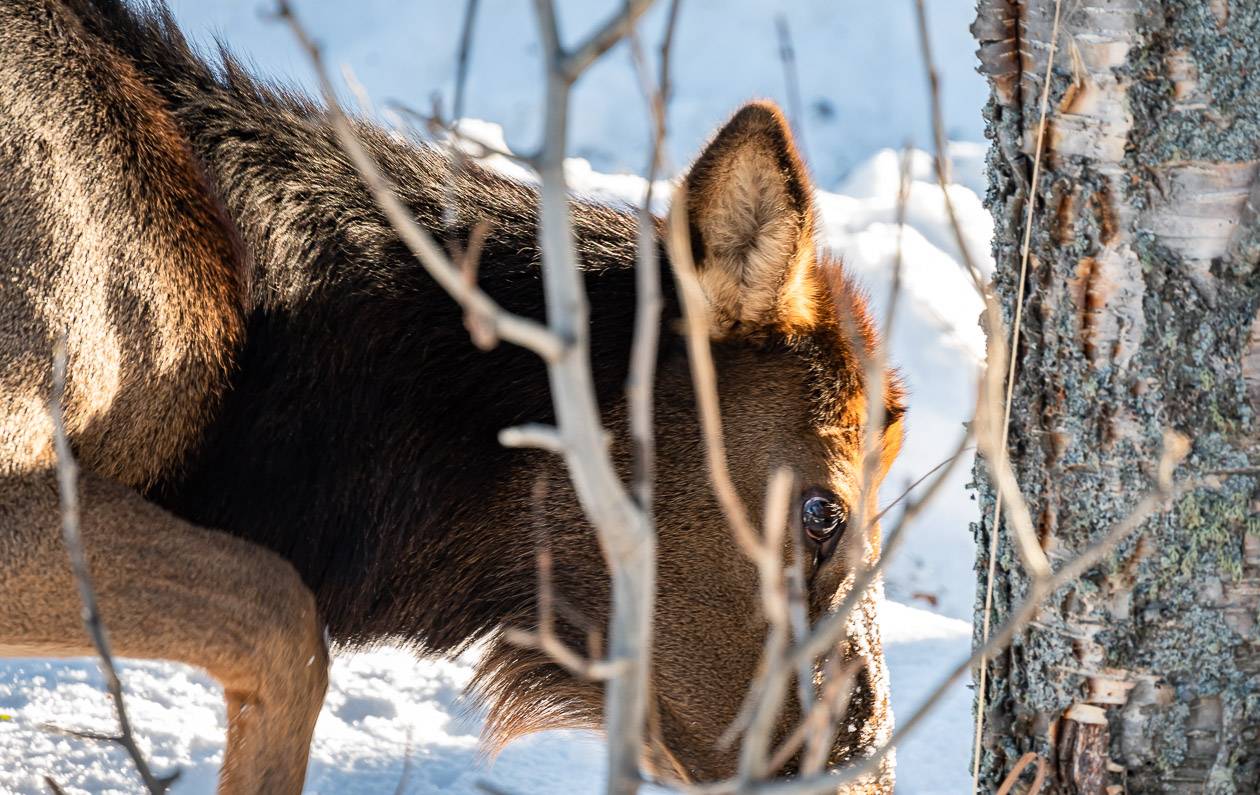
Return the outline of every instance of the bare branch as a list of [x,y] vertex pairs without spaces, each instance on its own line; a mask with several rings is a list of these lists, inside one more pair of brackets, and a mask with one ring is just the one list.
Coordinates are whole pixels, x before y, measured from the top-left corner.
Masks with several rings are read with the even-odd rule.
[[778,40],[780,60],[784,74],[789,113],[796,143],[804,159],[808,162],[808,151],[803,127],[805,118],[800,89],[795,51],[786,16],[780,13],[775,16],[776,35]]
[[[1040,114],[1033,171],[1027,194],[1027,209],[1011,339],[1000,435],[995,457],[998,489],[990,532],[986,589],[982,621],[982,644],[988,641],[990,628],[993,586],[996,573],[996,555],[1004,493],[1018,494],[1018,486],[1008,464],[1009,423],[1022,325],[1022,315],[1034,209],[1049,106],[1049,88],[1061,18],[1061,0],[1055,0],[1055,12],[1040,105]],[[972,768],[972,792],[978,791],[987,683],[987,659],[980,657],[977,686]],[[1028,561],[1031,521],[1024,525],[1024,516],[1016,510],[1017,520],[1015,524],[1022,552]],[[923,5],[922,0],[916,0],[926,58],[930,58]],[[990,323],[989,338],[991,346],[998,337],[994,332],[1001,332],[994,312],[988,311],[994,318]]]
[[1029,751],[1019,758],[1010,772],[1000,785],[995,795],[1008,795],[1029,764],[1036,762],[1036,771],[1034,779],[1026,792],[1031,793],[1039,793],[1048,767],[1045,760],[1036,753]]
[[276,16],[290,27],[315,69],[330,120],[339,143],[399,237],[440,286],[467,310],[476,314],[498,337],[531,350],[548,362],[558,359],[567,347],[565,341],[538,322],[506,312],[492,299],[477,287],[468,285],[460,273],[426,230],[416,223],[410,210],[399,200],[393,187],[359,139],[340,104],[323,63],[321,50],[300,23],[287,0],[277,0]]
[[647,512],[652,511],[655,470],[655,450],[653,398],[662,305],[656,232],[652,207],[654,185],[662,165],[667,128],[667,107],[670,90],[669,79],[670,53],[680,0],[671,0],[664,39],[660,49],[659,80],[653,85],[639,39],[632,27],[628,33],[634,65],[653,121],[645,194],[637,215],[636,272],[636,310],[630,369],[626,389],[632,436],[635,446],[634,491],[640,507]]
[[[159,795],[166,792],[179,775],[179,769],[166,776],[158,776],[153,773],[137,744],[126,709],[122,685],[117,673],[106,629],[100,614],[80,533],[80,512],[78,494],[78,467],[72,453],[65,429],[63,403],[66,382],[67,358],[66,344],[63,336],[55,345],[54,354],[52,391],[49,400],[49,412],[52,419],[57,468],[57,477],[61,508],[62,539],[65,544],[83,608],[84,625],[98,656],[98,660],[114,705],[119,727],[118,735],[105,735],[69,731],[77,736],[116,743],[126,750],[149,793]],[[57,786],[49,779],[50,786]]]
[[472,40],[479,0],[467,0],[461,31],[460,42],[457,54],[457,60],[455,88],[452,104],[452,121],[455,125],[463,116],[464,101],[466,94],[466,87]]
[[555,427],[538,424],[529,424],[501,429],[498,436],[499,441],[504,447],[515,448],[522,448],[533,447],[557,454],[563,455],[566,451],[564,442],[559,432]]
[[539,227],[547,316],[551,332],[571,342],[561,357],[547,363],[558,424],[566,441],[566,462],[578,497],[598,536],[612,578],[612,613],[609,635],[609,659],[626,667],[606,685],[604,710],[608,749],[608,791],[620,795],[632,795],[640,785],[639,767],[647,714],[653,607],[655,602],[656,540],[651,515],[624,489],[609,457],[589,365],[589,308],[582,282],[572,225],[564,163],[567,147],[569,95],[576,76],[623,35],[651,2],[635,0],[572,56],[566,56],[561,48],[554,6],[551,0],[535,0],[546,68],[544,132],[537,165],[541,181]]
[[655,589],[655,533],[649,516],[623,487],[611,460],[589,366],[589,312],[574,240],[564,171],[569,93],[574,77],[619,39],[651,2],[635,1],[571,56],[560,48],[557,20],[551,0],[535,0],[544,49],[547,85],[543,145],[536,163],[540,177],[539,230],[547,326],[505,312],[485,294],[469,284],[399,200],[341,109],[321,62],[320,51],[297,20],[286,0],[278,0],[278,17],[289,24],[315,68],[337,139],[397,233],[440,285],[483,322],[490,324],[497,336],[536,351],[547,365],[560,446],[545,435],[534,434],[532,439],[562,451],[577,497],[597,533],[612,579],[612,613],[609,637],[609,664],[617,667],[606,686],[605,726],[609,739],[608,789],[618,795],[635,793],[640,782],[638,767],[647,710],[647,687]]
[[555,632],[555,602],[551,576],[552,559],[549,547],[543,542],[536,555],[536,562],[538,578],[538,613],[539,627],[535,633],[516,629],[507,630],[504,637],[509,642],[522,647],[538,649],[549,655],[552,659],[574,675],[589,680],[608,680],[620,674],[626,666],[614,662],[590,660],[571,650]]
[[[625,0],[624,8],[607,20],[580,45],[560,59],[558,72],[572,85],[590,66],[629,34],[639,17],[650,8],[655,0]],[[554,41],[554,52],[558,53],[563,52],[558,45],[558,35]],[[555,30],[555,17],[553,11],[550,15],[552,29]]]
[[710,326],[708,304],[696,273],[686,216],[686,188],[684,183],[676,191],[672,201],[668,222],[667,246],[682,306],[693,387],[703,435],[706,460],[712,486],[724,516],[743,554],[755,563],[759,554],[761,542],[734,485],[729,468],[717,390],[716,368],[713,362],[709,336]]

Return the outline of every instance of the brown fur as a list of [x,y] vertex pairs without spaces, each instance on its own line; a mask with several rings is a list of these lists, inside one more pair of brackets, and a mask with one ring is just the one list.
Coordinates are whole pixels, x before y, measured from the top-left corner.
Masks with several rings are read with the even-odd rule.
[[[546,374],[535,357],[506,345],[486,354],[471,346],[456,308],[401,247],[311,102],[254,81],[227,56],[217,69],[192,54],[162,8],[137,13],[113,0],[13,0],[0,7],[0,166],[10,178],[0,186],[0,281],[7,292],[0,312],[0,653],[82,653],[87,650],[58,541],[47,410],[52,342],[65,332],[71,350],[67,426],[84,469],[85,537],[107,621],[122,655],[169,657],[204,666],[224,683],[231,709],[223,792],[296,792],[325,681],[321,620],[340,645],[402,640],[425,653],[449,653],[488,636],[475,686],[491,705],[487,727],[492,743],[545,727],[600,725],[602,689],[500,639],[503,627],[536,625],[534,551],[544,538],[554,553],[561,632],[576,647],[608,621],[608,584],[603,560],[561,462],[543,453],[505,451],[494,438],[504,425],[552,419]],[[733,476],[751,515],[761,516],[766,475],[782,464],[853,505],[866,398],[846,328],[856,326],[869,353],[876,339],[861,294],[815,247],[812,187],[777,108],[757,102],[740,111],[702,154],[686,181],[698,272],[716,318],[712,334]],[[657,392],[659,574],[649,763],[666,774],[697,780],[728,775],[736,757],[715,742],[735,714],[757,662],[764,632],[754,568],[737,552],[709,487],[667,258]],[[512,311],[542,317],[535,189],[478,168],[458,173],[441,153],[361,124],[359,133],[421,222],[442,239],[462,245],[478,222],[490,223],[479,274],[486,289]],[[623,476],[632,470],[623,392],[634,311],[634,216],[623,208],[578,201],[573,219],[592,313],[592,375]],[[872,592],[837,652],[865,661],[831,760],[840,764],[887,738],[892,723]],[[810,577],[810,612],[816,619],[845,595],[851,559],[875,559],[878,539],[850,533]],[[886,385],[885,471],[900,444],[902,399],[892,379]],[[890,791],[889,765],[855,791]],[[781,737],[799,717],[793,704],[776,729]]]
[[[21,5],[6,16],[6,52],[0,58],[5,99],[0,105],[0,170],[12,184],[5,194],[22,200],[6,203],[0,223],[9,229],[6,274],[16,295],[0,304],[5,417],[21,416],[19,423],[4,425],[2,473],[48,463],[51,427],[43,408],[50,386],[47,367],[53,339],[65,333],[70,361],[66,406],[67,425],[85,467],[130,485],[146,485],[178,460],[196,439],[219,398],[230,359],[242,335],[245,268],[236,235],[173,119],[133,66],[114,53],[92,45],[75,17],[59,7],[38,8]],[[47,102],[48,86],[57,86],[58,102]]]

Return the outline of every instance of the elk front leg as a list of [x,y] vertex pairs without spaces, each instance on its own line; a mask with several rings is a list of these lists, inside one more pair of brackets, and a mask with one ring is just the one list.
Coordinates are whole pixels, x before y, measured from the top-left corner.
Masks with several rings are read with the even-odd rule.
[[[148,502],[129,489],[86,474],[81,479],[82,537],[103,620],[117,656],[173,660],[202,667],[222,683],[227,701],[228,736],[219,785],[220,794],[299,793],[304,780],[311,737],[327,683],[327,653],[313,598],[289,563],[267,550],[223,533],[192,526]],[[80,602],[60,534],[58,492],[52,475],[0,480],[0,655],[72,656],[94,654],[82,622]]]

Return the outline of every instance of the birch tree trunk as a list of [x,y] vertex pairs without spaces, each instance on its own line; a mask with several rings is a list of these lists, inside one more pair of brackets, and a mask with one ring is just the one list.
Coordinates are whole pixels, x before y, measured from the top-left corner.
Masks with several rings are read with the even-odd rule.
[[[1065,0],[1051,76],[1045,142],[1037,185],[1010,430],[1010,456],[1043,545],[1056,567],[1124,516],[1152,486],[1164,428],[1189,436],[1193,447],[1175,479],[1257,466],[1260,323],[1256,323],[1260,245],[1260,4],[1250,0]],[[1256,474],[1219,475],[1216,486],[1187,492],[1082,580],[1057,592],[1008,650],[988,661],[979,791],[994,792],[1024,752],[1036,752],[1048,764],[1043,793],[1260,793],[1260,531]],[[988,203],[995,217],[996,287],[1008,325],[1013,319],[1042,90],[1057,0],[981,0],[974,30],[992,93],[986,113],[991,146]],[[1027,593],[1029,581],[1004,527],[999,534],[992,621],[996,627]],[[976,529],[982,606],[995,491],[977,467],[982,518]]]

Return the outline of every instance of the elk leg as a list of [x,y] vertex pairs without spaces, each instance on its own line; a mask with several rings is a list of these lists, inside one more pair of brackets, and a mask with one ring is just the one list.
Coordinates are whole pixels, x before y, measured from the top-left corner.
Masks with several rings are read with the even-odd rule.
[[[148,502],[128,488],[85,474],[81,481],[82,538],[103,621],[116,656],[173,660],[202,667],[222,683],[228,704],[228,734],[219,794],[300,793],[304,780],[310,741],[327,682],[327,653],[313,598],[289,563],[269,551],[223,533],[192,526]],[[94,654],[82,622],[80,601],[61,537],[58,491],[52,475],[0,479],[0,655],[72,656]]]

